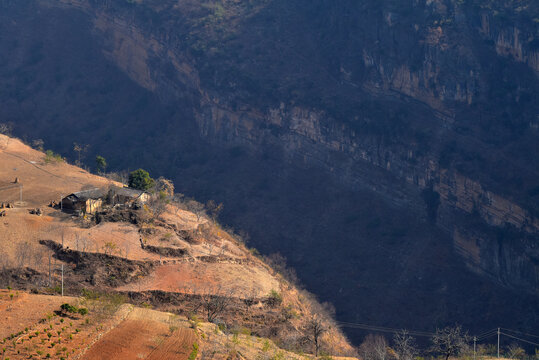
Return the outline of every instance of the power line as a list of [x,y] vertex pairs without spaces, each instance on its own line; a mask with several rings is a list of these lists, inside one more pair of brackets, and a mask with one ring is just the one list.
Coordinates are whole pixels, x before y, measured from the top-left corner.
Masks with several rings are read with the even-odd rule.
[[514,330],[505,328],[500,328],[503,330],[509,331],[514,333],[523,334],[521,335],[532,337],[539,338],[539,336],[531,334],[526,333],[519,331]]
[[[344,322],[338,322],[339,325],[343,327],[353,328],[360,329],[376,331],[382,332],[393,333],[399,333],[404,329],[397,329],[378,326],[374,326],[365,324],[354,323]],[[430,337],[434,335],[434,333],[410,330],[406,330],[410,335],[419,336]]]
[[518,340],[534,345],[539,346],[539,343],[532,342],[524,339],[519,338],[503,332],[501,332],[499,333],[504,335],[515,339]]
[[476,335],[477,339],[484,338],[484,337],[488,337],[493,336],[491,335],[497,331],[497,329],[492,329],[490,330],[489,330],[480,334]]
[[495,329],[488,332],[484,333],[481,335],[477,336],[477,339],[478,341],[483,340],[487,338],[489,338],[495,335],[497,335],[497,329]]

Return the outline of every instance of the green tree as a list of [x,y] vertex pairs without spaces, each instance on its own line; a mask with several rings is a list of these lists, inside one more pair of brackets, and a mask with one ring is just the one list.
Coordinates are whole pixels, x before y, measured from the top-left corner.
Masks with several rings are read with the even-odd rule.
[[106,159],[103,157],[99,155],[97,156],[96,157],[96,163],[97,169],[99,173],[104,173],[106,169],[107,165]]
[[138,169],[130,173],[129,176],[128,183],[129,187],[141,190],[147,190],[154,186],[155,181],[150,176],[148,172],[142,169]]

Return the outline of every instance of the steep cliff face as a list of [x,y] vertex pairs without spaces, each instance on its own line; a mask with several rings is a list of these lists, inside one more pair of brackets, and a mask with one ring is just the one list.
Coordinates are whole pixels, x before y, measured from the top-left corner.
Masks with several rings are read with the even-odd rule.
[[[496,294],[499,285],[522,294],[522,308],[534,308],[539,287],[539,218],[539,161],[537,151],[539,122],[538,37],[539,12],[535,2],[430,0],[426,1],[331,0],[183,1],[118,2],[90,0],[44,0],[23,4],[4,0],[3,28],[16,40],[1,38],[0,47],[17,51],[19,60],[1,62],[2,77],[9,85],[0,96],[7,109],[3,121],[18,121],[18,131],[43,138],[58,149],[68,151],[73,137],[86,133],[96,152],[108,153],[115,168],[144,166],[174,178],[183,191],[226,201],[225,219],[252,232],[254,244],[266,252],[283,251],[311,287],[325,300],[334,301],[344,317],[355,316],[367,318],[377,311],[381,295],[388,309],[400,304],[404,290],[428,301],[424,294],[448,297],[447,303],[437,303],[421,325],[426,326],[473,313],[460,313],[458,293],[480,291],[493,295],[488,314],[494,314],[506,299]],[[55,44],[56,32],[42,31],[44,40],[34,41],[41,29],[54,29],[51,19],[68,29],[78,29],[85,44],[67,35],[65,42],[85,55],[83,60],[61,57],[70,50]],[[53,126],[62,126],[75,116],[81,120],[58,136],[32,115],[33,121],[21,117],[38,112]],[[49,64],[56,61],[75,74],[73,81]],[[42,86],[53,81],[57,97],[49,98]],[[344,260],[346,280],[333,264]],[[391,266],[381,267],[371,259],[389,259]],[[69,97],[74,96],[70,104],[57,104],[55,98]],[[390,324],[391,315],[372,319]],[[352,300],[362,302],[361,311],[350,304]],[[262,221],[269,229],[256,232]],[[468,270],[478,276],[469,281]],[[24,98],[24,93],[31,93],[34,100]]]

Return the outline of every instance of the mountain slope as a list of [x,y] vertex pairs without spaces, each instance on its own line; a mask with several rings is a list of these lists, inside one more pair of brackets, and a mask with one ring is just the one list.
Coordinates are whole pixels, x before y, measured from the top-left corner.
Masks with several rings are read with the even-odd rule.
[[[224,230],[204,213],[187,211],[188,203],[168,200],[159,213],[152,200],[140,207],[123,204],[107,205],[109,195],[102,199],[105,205],[97,212],[77,214],[50,203],[82,189],[103,189],[105,194],[121,184],[90,173],[33,149],[16,139],[0,135],[0,246],[2,253],[0,260],[0,287],[9,289],[0,293],[0,313],[5,310],[6,334],[16,334],[29,325],[33,327],[43,314],[27,312],[39,306],[39,299],[43,300],[44,311],[53,312],[52,304],[58,308],[61,300],[30,295],[26,293],[82,296],[81,300],[98,307],[88,306],[93,316],[110,317],[119,305],[125,302],[186,317],[194,324],[203,321],[217,323],[220,327],[207,325],[217,336],[196,338],[205,353],[214,353],[225,357],[235,346],[231,340],[234,333],[253,334],[242,338],[239,348],[253,341],[270,343],[272,353],[291,351],[313,352],[313,343],[308,323],[316,319],[327,329],[320,338],[321,350],[334,355],[351,355],[355,351],[333,320],[330,312],[311,295],[288,281],[263,259],[254,255],[236,236]],[[168,329],[167,323],[141,325],[139,319],[123,323],[105,342],[89,352],[88,358],[115,357],[115,352],[129,358],[132,351],[140,351],[146,358],[159,357],[159,350],[164,353],[180,346],[171,329],[159,343],[157,353],[147,354],[150,335],[163,336],[161,332]],[[78,350],[84,351],[102,336],[101,329],[78,319],[90,336]],[[108,330],[110,324],[106,321],[92,317],[92,321],[102,322]],[[247,359],[255,358],[259,350],[253,349]],[[179,339],[183,336],[192,343],[194,339],[179,331]],[[126,338],[126,333],[136,331],[132,338]],[[8,350],[14,353],[17,349],[15,344]],[[19,186],[24,190],[21,202]],[[185,329],[187,319],[180,321]],[[14,312],[13,299],[17,301]],[[169,317],[162,313],[160,319]]]
[[[471,1],[275,1],[242,2],[214,1],[105,2],[79,1],[4,2],[3,6],[1,48],[13,55],[1,63],[3,120],[15,122],[17,134],[40,138],[56,150],[68,155],[74,141],[93,144],[88,158],[98,153],[106,155],[114,169],[145,167],[173,178],[181,192],[225,202],[223,220],[251,233],[252,244],[266,253],[282,252],[309,288],[336,305],[340,319],[422,329],[459,321],[471,327],[492,327],[502,320],[530,330],[536,328],[538,279],[537,252],[537,133],[538,93],[537,6],[535,2]],[[505,306],[517,298],[518,306]],[[409,316],[395,309],[407,308]]]

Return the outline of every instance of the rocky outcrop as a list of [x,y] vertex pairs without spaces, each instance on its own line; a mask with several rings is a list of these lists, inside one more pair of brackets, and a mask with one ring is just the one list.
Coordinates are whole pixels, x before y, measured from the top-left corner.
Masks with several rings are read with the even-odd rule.
[[518,26],[500,26],[492,21],[492,15],[484,12],[481,16],[481,24],[480,31],[484,36],[495,43],[496,53],[501,56],[508,57],[516,61],[524,63],[534,70],[537,76],[539,74],[539,50],[533,44],[539,40],[533,30],[528,30],[522,31]]

